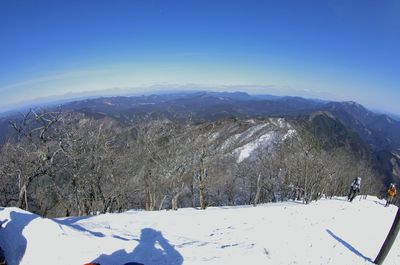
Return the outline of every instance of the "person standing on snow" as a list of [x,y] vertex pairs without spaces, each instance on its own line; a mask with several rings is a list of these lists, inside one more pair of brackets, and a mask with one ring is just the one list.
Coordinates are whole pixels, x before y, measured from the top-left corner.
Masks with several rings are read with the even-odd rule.
[[394,198],[397,194],[397,193],[394,183],[391,183],[389,188],[387,192],[387,201],[385,207],[387,207],[391,204],[393,203]]
[[351,203],[353,200],[356,196],[359,191],[360,193],[361,183],[361,177],[358,177],[354,179],[350,187],[350,190],[348,195],[348,199]]

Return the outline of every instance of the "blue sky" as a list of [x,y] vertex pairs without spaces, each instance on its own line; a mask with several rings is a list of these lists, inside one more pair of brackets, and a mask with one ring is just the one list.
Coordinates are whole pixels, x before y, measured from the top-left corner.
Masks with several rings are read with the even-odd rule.
[[142,92],[154,89],[193,88],[203,88],[221,90],[241,90],[253,93],[269,93],[281,95],[295,95],[335,100],[353,100],[372,108],[400,114],[400,1],[357,0],[303,1],[297,0],[257,1],[251,0],[153,1],[149,0],[85,1],[1,0],[0,5],[0,110],[33,99],[92,93],[105,90],[109,93],[125,91]]

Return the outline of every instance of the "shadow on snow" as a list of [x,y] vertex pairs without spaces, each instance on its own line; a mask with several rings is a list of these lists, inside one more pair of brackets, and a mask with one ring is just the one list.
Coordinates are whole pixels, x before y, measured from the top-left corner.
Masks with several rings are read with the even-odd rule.
[[128,253],[124,250],[119,250],[109,255],[102,255],[93,261],[102,265],[123,265],[121,264],[132,265],[142,264],[149,265],[179,265],[183,264],[183,258],[179,252],[165,239],[161,232],[150,228],[145,228],[141,230],[141,234],[138,246],[130,253]]
[[372,262],[372,260],[368,257],[365,256],[356,249],[350,244],[333,233],[331,230],[327,229],[326,228],[327,233],[335,239],[349,250],[358,256],[366,260],[367,261]]
[[72,228],[79,231],[89,233],[94,236],[97,237],[105,237],[105,235],[103,233],[99,232],[94,232],[85,228],[82,226],[78,224],[76,224],[76,222],[87,219],[93,217],[91,216],[83,216],[79,217],[71,217],[59,220],[57,219],[51,219],[54,221],[59,224],[71,227]]
[[[52,219],[52,220],[60,225],[68,226],[78,231],[91,234],[93,236],[101,238],[106,237],[103,233],[99,232],[92,231],[76,223],[82,220],[88,219],[94,216],[82,216],[80,217],[72,217],[60,219]],[[136,239],[130,239],[115,235],[110,236],[112,237],[120,240],[127,241],[138,240]]]
[[[31,214],[22,213],[14,211],[10,213],[10,220],[2,220],[2,226],[0,229],[0,243],[5,253],[6,258],[9,265],[18,265],[21,261],[25,253],[27,245],[27,241],[23,234],[24,228],[32,221],[38,217],[37,215]],[[4,238],[11,238],[10,242],[6,242]]]

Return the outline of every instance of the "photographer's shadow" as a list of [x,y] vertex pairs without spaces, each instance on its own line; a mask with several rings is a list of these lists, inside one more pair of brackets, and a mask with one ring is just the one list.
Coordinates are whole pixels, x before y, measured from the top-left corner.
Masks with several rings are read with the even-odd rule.
[[139,244],[133,251],[132,253],[128,253],[124,250],[120,250],[108,255],[102,255],[94,261],[103,265],[121,265],[125,264],[132,265],[138,264],[151,265],[179,265],[183,264],[183,258],[177,250],[172,246],[169,243],[163,236],[161,232],[150,228],[142,228]]

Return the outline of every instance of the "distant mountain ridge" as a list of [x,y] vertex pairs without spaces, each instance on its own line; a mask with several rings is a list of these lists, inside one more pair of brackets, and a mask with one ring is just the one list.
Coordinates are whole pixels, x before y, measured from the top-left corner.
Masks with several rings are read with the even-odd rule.
[[[83,113],[88,116],[96,118],[111,117],[121,122],[134,122],[145,118],[158,117],[164,117],[169,119],[184,120],[190,119],[194,122],[215,121],[226,118],[250,119],[255,118],[284,118],[294,121],[298,121],[310,119],[307,126],[311,126],[314,131],[329,140],[330,144],[347,146],[355,151],[365,155],[369,148],[374,154],[378,163],[382,163],[382,167],[388,181],[400,181],[400,125],[400,121],[396,120],[385,114],[374,113],[356,102],[337,102],[314,99],[307,99],[299,97],[264,95],[250,95],[244,92],[225,92],[193,91],[125,97],[121,96],[93,98],[66,103],[58,107],[65,111]],[[9,131],[8,120],[17,116],[0,117],[0,142],[4,140]]]
[[321,101],[304,99],[299,97],[282,97],[266,95],[251,95],[241,92],[196,92],[192,93],[142,96],[138,97],[112,97],[92,99],[74,102],[63,105],[63,109],[72,110],[80,110],[85,112],[110,114],[118,116],[121,112],[124,112],[124,117],[128,119],[141,113],[156,112],[183,117],[190,113],[197,119],[213,120],[229,116],[234,116],[244,118],[249,118],[259,116],[295,116],[307,114],[317,109],[326,103]]
[[[400,150],[400,122],[385,114],[378,114],[370,111],[356,102],[333,102],[297,97],[265,95],[250,95],[244,92],[218,92],[201,91],[197,92],[188,92],[126,97],[121,96],[109,97],[103,97],[74,101],[59,105],[62,110],[81,112],[94,117],[111,116],[119,120],[131,121],[139,117],[150,113],[178,118],[185,118],[190,114],[195,120],[215,120],[226,117],[252,118],[257,117],[292,117],[309,116],[318,111],[325,111],[330,113],[346,126],[358,133],[374,150]],[[4,129],[10,117],[16,117],[14,113],[0,117],[0,123]],[[0,137],[4,137],[4,133],[0,132]]]
[[250,118],[259,116],[278,117],[291,117],[308,116],[317,111],[325,111],[329,112],[344,124],[356,132],[375,150],[395,150],[400,149],[400,122],[385,114],[378,114],[370,111],[356,102],[333,102],[297,97],[262,95],[252,95],[242,92],[205,92],[182,93],[133,97],[111,97],[91,99],[64,104],[61,108],[73,111],[81,111],[91,115],[110,115],[120,119],[130,119],[135,116],[145,113],[156,112],[171,116],[182,117],[190,113],[197,119],[212,120],[232,116],[243,118]]
[[400,122],[385,114],[377,114],[368,110],[361,105],[354,102],[344,102],[340,103],[336,102],[332,102],[327,104],[327,109],[343,122],[347,126],[351,128],[355,131],[360,134],[360,136],[376,150],[388,150],[392,149],[395,150],[400,149],[400,136],[398,133],[400,130]]

